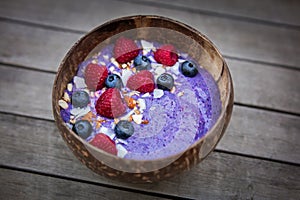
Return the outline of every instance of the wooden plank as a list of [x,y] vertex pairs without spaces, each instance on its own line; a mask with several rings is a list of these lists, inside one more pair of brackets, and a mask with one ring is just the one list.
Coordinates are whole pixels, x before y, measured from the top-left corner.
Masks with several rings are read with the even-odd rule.
[[[299,132],[300,128],[299,123],[299,117],[297,117],[252,109],[235,106],[231,124],[228,131],[231,135],[224,142],[220,149],[252,155],[283,160],[290,162],[300,162],[300,156],[295,149],[300,150],[297,142],[300,138]],[[52,114],[51,93],[54,75],[52,74],[16,68],[5,67],[0,65],[0,91],[1,95],[0,104],[0,111],[18,114],[52,120],[53,118]],[[257,142],[256,137],[260,137],[260,142]],[[293,138],[291,141],[284,138]],[[278,148],[280,146],[283,148]]]
[[130,199],[134,198],[141,199],[166,199],[164,198],[154,197],[136,193],[119,190],[117,189],[107,188],[91,184],[83,183],[45,176],[6,169],[0,169],[0,182],[2,186],[0,188],[0,194],[2,199],[11,199],[9,200],[18,199],[43,199],[47,200],[60,199],[71,199],[69,200],[78,199],[120,199],[121,197],[125,199]]
[[[300,82],[300,71],[284,69],[265,65],[227,59],[230,68],[233,75],[234,84],[236,93],[235,98],[236,102],[263,107],[276,109],[296,113],[300,113],[300,84],[294,84]],[[61,60],[69,48],[81,35],[49,30],[2,22],[0,22],[0,27],[4,27],[0,33],[0,37],[4,39],[0,41],[0,61],[2,62],[31,67],[38,69],[49,71],[56,71]]]
[[[186,8],[195,12],[200,11],[198,12],[208,13],[212,15],[219,15],[223,17],[232,17],[241,18],[244,20],[248,20],[252,19],[259,20],[263,21],[263,23],[270,22],[282,24],[286,24],[296,26],[300,26],[300,11],[299,13],[300,2],[295,0],[271,0],[249,1],[215,0],[208,1],[200,0],[166,0],[162,1],[156,0],[143,0],[138,2],[143,2],[149,4],[154,4],[154,6],[158,6],[162,5],[165,6],[176,7],[176,9],[181,9]],[[124,1],[135,2],[135,0],[122,0]]]
[[[54,26],[76,30],[87,31],[100,24],[111,19],[126,15],[143,14],[155,14],[173,18],[188,24],[194,27],[208,36],[220,49],[224,54],[228,56],[279,64],[300,68],[300,50],[297,44],[300,44],[300,30],[288,29],[284,27],[279,27],[236,20],[205,15],[198,13],[193,13],[165,8],[124,2],[104,0],[99,1],[93,0],[88,4],[83,0],[74,1],[70,0],[55,2],[45,0],[37,1],[31,0],[25,3],[18,1],[0,1],[0,16],[13,19]],[[5,28],[0,29],[5,31]]]
[[228,63],[232,76],[234,85],[235,93],[235,102],[238,102],[250,105],[258,106],[277,109],[294,113],[300,113],[300,84],[296,84],[300,82],[300,71],[291,70],[289,69],[281,68],[258,64],[243,62],[234,60],[226,59]]
[[226,133],[216,148],[222,150],[250,155],[296,163],[300,164],[300,154],[299,156],[300,148],[299,144],[300,138],[300,118],[294,116],[265,111],[261,110],[235,106],[234,109],[231,122]]
[[0,56],[1,62],[4,62],[19,65],[30,67],[33,67],[37,69],[49,71],[56,71],[59,65],[59,63],[63,58],[67,52],[72,46],[80,37],[82,35],[78,34],[55,31],[38,28],[30,27],[22,25],[18,25],[4,22],[0,22],[1,31],[0,34],[1,39],[0,42]]
[[21,117],[10,115],[0,114],[0,165],[15,167],[23,169],[52,174],[98,183],[102,183],[125,188],[129,188],[158,193],[198,199],[297,199],[300,194],[300,172],[299,167],[290,165],[256,159],[222,153],[213,153],[204,161],[190,171],[168,180],[153,184],[133,184],[114,181],[105,178],[94,174],[78,161],[67,147],[59,135],[57,130],[52,122]]

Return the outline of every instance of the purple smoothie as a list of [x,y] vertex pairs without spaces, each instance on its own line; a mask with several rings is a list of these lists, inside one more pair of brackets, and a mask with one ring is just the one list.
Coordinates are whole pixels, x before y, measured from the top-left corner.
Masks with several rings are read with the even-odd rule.
[[[179,72],[178,68],[180,64],[187,60],[192,60],[189,56],[183,53],[178,53],[179,57],[178,62],[172,67],[161,67],[153,57],[153,50],[147,49],[141,52],[151,60],[152,69],[150,70],[156,78],[158,71],[164,70],[175,78],[175,91],[164,91],[162,96],[158,98],[152,92],[147,95],[137,94],[130,96],[136,100],[142,99],[145,102],[146,108],[142,110],[143,119],[149,121],[149,124],[138,124],[133,121],[134,130],[134,134],[126,140],[118,139],[114,133],[115,119],[108,119],[99,126],[95,121],[91,121],[93,128],[93,133],[86,139],[89,143],[99,132],[106,134],[117,144],[118,156],[130,159],[145,160],[163,158],[183,151],[196,141],[203,137],[214,124],[219,116],[221,111],[221,104],[219,90],[212,76],[204,69],[199,66],[197,75],[192,78],[186,77]],[[71,97],[73,91],[82,90],[86,90],[82,84],[78,84],[78,79],[84,81],[84,74],[86,66],[91,63],[96,63],[100,65],[105,65],[111,73],[116,73],[122,76],[125,72],[117,66],[116,62],[112,62],[113,54],[113,45],[109,45],[104,48],[96,55],[87,59],[79,65],[76,82],[74,78],[72,84],[72,91],[67,91]],[[85,112],[90,111],[97,118],[104,118],[97,114],[95,107],[96,101],[104,91],[100,90],[93,93],[89,92],[91,102]],[[69,121],[72,116],[72,106],[70,103],[68,109],[61,110],[61,115],[68,126],[73,127]],[[126,113],[117,119],[120,119],[133,110],[127,108]],[[161,45],[150,42],[155,49]],[[139,47],[143,48],[141,41],[136,41]],[[74,119],[80,119],[84,116],[79,116]],[[130,92],[128,88],[124,88],[125,91]]]

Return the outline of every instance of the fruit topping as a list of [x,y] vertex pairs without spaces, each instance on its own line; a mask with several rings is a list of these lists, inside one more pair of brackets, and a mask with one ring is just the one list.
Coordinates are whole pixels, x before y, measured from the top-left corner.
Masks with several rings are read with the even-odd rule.
[[115,142],[112,140],[106,135],[102,133],[97,133],[90,143],[92,145],[108,153],[115,155],[117,155],[117,150]]
[[159,77],[158,77],[156,82],[159,89],[166,90],[170,91],[173,87],[174,85],[174,79],[171,74],[166,73],[161,74]]
[[197,75],[198,71],[197,67],[195,63],[191,61],[187,61],[183,62],[180,66],[179,69],[182,74],[187,77],[195,77]]
[[108,71],[106,67],[95,64],[90,64],[86,67],[85,74],[85,81],[88,88],[89,89],[93,91],[102,89],[105,85],[105,81],[108,75]]
[[136,68],[136,69],[141,71],[142,70],[149,70],[151,67],[151,63],[149,59],[145,56],[140,55],[138,56],[134,59],[134,65]]
[[133,135],[134,131],[134,127],[133,126],[129,121],[125,120],[120,120],[116,125],[114,129],[115,133],[116,133],[116,137],[122,139],[126,139]]
[[76,121],[76,123],[74,125],[72,130],[78,135],[82,138],[85,139],[90,136],[93,130],[92,126],[90,122],[86,120],[78,120],[80,121]]
[[127,82],[127,86],[129,89],[138,91],[142,93],[152,92],[155,88],[154,78],[152,73],[151,72],[146,70],[143,70],[130,77]]
[[157,62],[167,66],[173,66],[178,60],[178,55],[177,55],[175,47],[172,45],[167,44],[162,46],[158,49],[157,50],[154,54],[154,58]]
[[96,103],[96,105],[95,107],[98,114],[104,117],[111,118],[115,118],[125,113],[126,109],[126,107],[121,98],[121,96],[119,90],[115,88],[109,88],[100,96]]
[[115,74],[112,74],[110,75],[106,78],[105,83],[106,87],[111,88],[116,88],[121,89],[123,86],[123,84],[121,79],[119,75]]
[[82,108],[87,106],[90,102],[90,98],[88,93],[84,91],[77,91],[72,94],[72,104],[74,108]]
[[122,64],[125,63],[129,62],[139,55],[139,49],[138,47],[133,40],[124,37],[120,37],[116,42],[114,48],[114,56],[118,62]]

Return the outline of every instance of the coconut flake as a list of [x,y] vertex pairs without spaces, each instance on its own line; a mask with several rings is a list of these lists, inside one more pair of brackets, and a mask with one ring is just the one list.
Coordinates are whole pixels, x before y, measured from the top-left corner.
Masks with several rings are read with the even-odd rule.
[[105,66],[106,65],[105,62],[101,62],[103,61],[99,62],[100,65]]
[[132,74],[133,74],[131,70],[125,69],[127,70],[123,70],[122,73],[122,74],[121,78],[124,85],[126,85],[129,78]]
[[137,101],[138,104],[141,112],[144,112],[142,111],[146,109],[146,103],[145,99],[139,98]]
[[177,62],[170,68],[173,73],[177,75],[181,74],[180,73],[179,70],[179,64],[180,66],[179,62]]
[[113,72],[115,69],[114,65],[113,67],[112,65],[109,69],[110,72]]
[[162,67],[157,67],[155,71],[156,75],[159,76],[167,71],[166,70],[166,69]]
[[109,137],[111,138],[109,139],[113,139],[115,136],[115,134],[113,130],[109,128],[102,126],[101,127],[99,131],[101,133],[103,133]]
[[154,97],[155,98],[159,98],[163,96],[164,95],[164,91],[160,89],[154,89],[153,93]]
[[120,144],[116,144],[117,152],[117,156],[123,158],[124,158],[124,156],[129,152]]
[[125,115],[120,118],[122,120],[128,120],[129,117],[133,114],[134,114],[134,110],[132,110]]
[[147,97],[151,97],[150,92],[149,94],[148,92],[144,94],[140,97],[146,98]]
[[107,55],[103,55],[103,57],[105,60],[109,60],[109,56]]
[[134,114],[133,116],[132,114],[133,121],[138,124],[141,124],[142,122],[143,115],[141,114]]
[[83,116],[89,112],[90,111],[90,107],[88,106],[84,108],[72,108],[70,112],[71,114],[75,116],[75,120],[76,119],[80,117]]
[[84,79],[80,77],[76,76],[75,76],[73,80],[76,88],[78,89],[82,89],[87,87],[87,86]]
[[156,68],[161,67],[164,65],[157,63],[153,63],[152,61],[151,66],[152,68]]
[[119,65],[119,63],[114,59],[116,58],[111,58],[110,60],[112,64],[116,66],[117,68]]
[[144,40],[141,40],[141,44],[144,50],[145,49],[151,49],[155,46],[152,45],[154,44]]

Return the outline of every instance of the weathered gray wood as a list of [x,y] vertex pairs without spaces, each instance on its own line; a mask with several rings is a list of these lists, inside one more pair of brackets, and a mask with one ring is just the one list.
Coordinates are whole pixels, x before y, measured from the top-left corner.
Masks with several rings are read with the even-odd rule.
[[231,71],[234,84],[235,94],[235,102],[239,102],[245,104],[277,109],[287,111],[300,114],[300,72],[293,70],[281,68],[277,68],[270,66],[258,64],[250,63],[227,59],[230,70]]
[[226,133],[218,145],[216,149],[251,155],[296,163],[300,164],[300,154],[299,156],[300,148],[299,144],[300,138],[300,118],[294,116],[259,110],[236,106],[234,108],[232,119],[228,129]]
[[81,35],[72,33],[63,32],[48,30],[40,28],[29,27],[25,25],[18,25],[5,22],[0,22],[1,31],[0,34],[1,39],[0,42],[0,56],[1,62],[3,62],[25,66],[48,71],[56,71],[60,62],[64,56],[74,43],[79,39]]
[[51,96],[52,92],[52,87],[54,80],[54,75],[49,73],[44,73],[38,72],[15,68],[12,68],[0,66],[0,92],[1,96],[0,103],[0,111],[10,112],[30,116],[41,117],[39,118],[53,119],[52,112]]
[[[30,0],[25,3],[20,1],[0,1],[0,16],[42,24],[56,26],[78,30],[87,31],[110,19],[126,15],[141,14],[153,14],[162,15],[173,18],[186,23],[196,28],[208,36],[220,49],[225,55],[242,58],[286,65],[294,66],[299,68],[300,59],[299,55],[300,51],[297,44],[300,44],[300,31],[262,24],[257,24],[235,20],[176,10],[171,9],[124,2],[104,0],[100,1],[95,0],[91,1],[87,4],[84,0],[78,0],[75,2],[72,0],[54,2],[45,0],[38,1]],[[1,26],[1,30],[5,30],[5,28]]]
[[[288,111],[296,113],[300,113],[300,85],[295,83],[300,82],[300,72],[294,70],[282,69],[265,65],[251,63],[227,59],[230,68],[233,75],[234,86],[236,91],[235,100],[240,103]],[[1,29],[0,36],[4,40],[0,40],[0,61],[8,63],[32,67],[48,71],[56,71],[62,58],[75,41],[80,37],[80,35],[25,26],[2,22],[0,22],[0,27],[6,27]]]
[[[263,0],[249,1],[245,0],[241,1],[223,0],[212,0],[208,1],[200,0],[166,0],[162,1],[156,0],[142,0],[141,2],[145,2],[149,4],[156,3],[154,6],[164,5],[165,6],[177,6],[178,9],[185,8],[191,9],[196,12],[197,10],[205,12],[211,12],[213,16],[213,14],[224,14],[225,16],[244,17],[251,19],[254,19],[272,22],[298,26],[300,25],[300,14],[299,10],[300,6],[300,2],[296,0]],[[139,2],[136,0],[121,0],[124,1],[134,1]]]
[[116,189],[107,188],[91,184],[83,183],[45,176],[29,173],[0,168],[0,181],[1,185],[0,190],[0,195],[2,199],[18,200],[23,199],[38,200],[43,199],[47,200],[60,199],[105,199],[109,200],[114,199],[158,199],[165,199],[131,192],[124,191]]
[[[300,148],[297,142],[300,138],[299,132],[300,128],[299,122],[300,118],[287,115],[279,114],[236,106],[233,115],[229,129],[225,135],[229,134],[228,139],[223,141],[222,145],[218,149],[258,156],[282,160],[299,163],[300,161],[300,155],[294,150],[300,150]],[[0,65],[0,92],[1,96],[0,103],[0,111],[8,112],[18,114],[53,120],[52,114],[51,93],[54,75],[49,73],[33,71],[23,69],[6,67]],[[259,137],[259,142],[255,139]],[[286,138],[292,138],[290,141]],[[252,97],[250,93],[249,98]]]
[[0,114],[0,165],[10,166],[68,177],[100,183],[119,186],[125,188],[132,188],[140,190],[200,199],[297,199],[300,194],[300,172],[299,167],[283,164],[238,156],[222,153],[213,153],[204,161],[192,170],[175,177],[168,180],[153,184],[133,184],[114,181],[105,178],[94,174],[78,161],[64,143],[58,133],[58,131],[53,122],[38,120],[10,115]]

